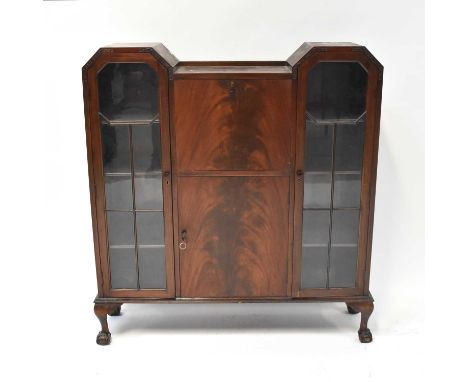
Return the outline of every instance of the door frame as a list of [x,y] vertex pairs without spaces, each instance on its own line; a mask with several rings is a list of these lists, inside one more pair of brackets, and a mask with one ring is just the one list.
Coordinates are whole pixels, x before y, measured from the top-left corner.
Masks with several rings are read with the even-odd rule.
[[[326,47],[314,47],[299,64],[297,70],[297,92],[296,137],[295,186],[294,225],[293,278],[293,297],[297,298],[314,297],[331,297],[367,295],[369,291],[369,279],[374,207],[380,118],[380,110],[383,68],[364,47]],[[301,288],[302,226],[303,196],[305,133],[305,114],[307,95],[307,76],[311,68],[321,62],[357,62],[366,70],[368,77],[368,83],[366,97],[366,117],[361,188],[361,206],[359,228],[358,251],[356,271],[356,286],[352,288]]]
[[[168,86],[168,66],[162,64],[163,59],[157,59],[158,53],[150,47],[144,47],[109,48],[101,48],[83,68],[83,81],[87,146],[91,204],[98,290],[98,297],[131,297],[170,298],[175,296],[174,257],[173,240],[172,205],[172,192],[169,121]],[[99,112],[98,79],[97,75],[102,68],[111,63],[145,63],[158,74],[159,86],[159,102],[161,145],[161,170],[163,174],[163,205],[166,272],[166,289],[112,289],[110,283],[110,270],[108,248],[107,227],[105,209],[104,171],[103,167]]]

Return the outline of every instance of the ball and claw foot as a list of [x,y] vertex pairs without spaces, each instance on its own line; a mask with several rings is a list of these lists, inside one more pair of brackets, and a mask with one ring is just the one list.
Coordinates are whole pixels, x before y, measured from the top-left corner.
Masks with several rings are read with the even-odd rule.
[[97,344],[100,345],[109,345],[111,341],[111,333],[102,331],[100,331],[97,336],[96,341]]
[[358,314],[359,312],[355,310],[349,305],[347,305],[347,309],[349,314]]
[[369,343],[373,340],[371,331],[367,328],[366,329],[358,331],[359,339],[361,343]]
[[118,306],[109,313],[110,316],[120,316],[121,314],[121,306]]

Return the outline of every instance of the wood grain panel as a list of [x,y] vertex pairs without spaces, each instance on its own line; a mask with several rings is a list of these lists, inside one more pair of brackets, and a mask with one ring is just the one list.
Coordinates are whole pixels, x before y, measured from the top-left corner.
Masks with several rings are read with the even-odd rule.
[[288,272],[288,231],[289,177],[182,177],[178,179],[179,217],[179,237],[183,229],[187,231],[187,249],[179,250],[180,262],[181,296],[186,297],[215,298],[230,297],[272,297],[287,296],[288,292],[287,276]]
[[293,107],[292,81],[288,80],[176,80],[174,82],[174,120],[177,162],[178,171],[217,170],[288,170],[290,159],[290,141],[293,122],[291,118]]

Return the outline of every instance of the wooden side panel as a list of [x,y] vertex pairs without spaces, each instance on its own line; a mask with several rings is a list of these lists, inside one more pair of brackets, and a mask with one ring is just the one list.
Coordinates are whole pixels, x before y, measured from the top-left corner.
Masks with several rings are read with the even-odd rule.
[[186,172],[204,170],[251,170],[266,170],[287,171],[290,157],[290,133],[292,126],[292,81],[288,80],[174,80],[174,121],[178,172]]
[[219,298],[226,297],[279,297],[288,295],[288,252],[289,230],[288,222],[289,192],[289,177],[254,177],[179,177],[178,188],[179,228],[186,231],[186,250],[179,250],[180,262],[181,297]]

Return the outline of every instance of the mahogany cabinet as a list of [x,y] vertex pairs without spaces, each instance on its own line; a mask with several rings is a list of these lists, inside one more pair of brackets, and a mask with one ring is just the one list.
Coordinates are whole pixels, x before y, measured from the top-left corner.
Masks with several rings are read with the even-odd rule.
[[113,45],[98,50],[83,68],[84,99],[94,245],[98,287],[94,310],[102,326],[96,341],[103,346],[111,342],[106,315],[119,315],[122,303],[251,302],[293,302],[340,301],[346,303],[349,314],[361,313],[360,342],[372,342],[372,334],[366,325],[374,307],[369,284],[383,67],[365,47],[349,43],[304,43],[287,61],[249,62],[180,62],[160,43],[152,44]]

